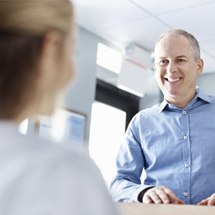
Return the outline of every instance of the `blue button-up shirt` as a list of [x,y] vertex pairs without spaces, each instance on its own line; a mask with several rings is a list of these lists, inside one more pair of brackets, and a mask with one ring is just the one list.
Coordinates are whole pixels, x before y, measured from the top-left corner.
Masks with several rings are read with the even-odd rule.
[[[117,166],[117,175],[111,185],[111,191],[115,201],[128,202],[137,202],[139,193],[146,188],[163,185],[171,189],[176,195],[180,199],[189,204],[195,204],[215,193],[215,97],[205,95],[198,90],[195,98],[183,109],[178,108],[164,100],[160,105],[156,105],[151,108],[140,111],[131,121],[126,132],[119,151],[116,164]],[[143,179],[140,175],[145,176]]]

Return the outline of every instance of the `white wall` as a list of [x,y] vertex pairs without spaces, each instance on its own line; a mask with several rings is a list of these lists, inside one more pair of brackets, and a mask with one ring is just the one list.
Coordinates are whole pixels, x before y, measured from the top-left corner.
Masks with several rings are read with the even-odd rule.
[[203,73],[198,79],[197,84],[198,82],[198,85],[203,92],[210,95],[214,95],[215,97],[215,73]]
[[86,145],[88,145],[89,139],[89,135],[91,116],[91,111],[95,96],[96,79],[97,67],[96,61],[97,47],[98,42],[104,42],[102,39],[82,28],[77,26],[77,33],[75,53],[76,72],[76,76],[74,81],[69,88],[66,95],[65,100],[65,106],[70,109],[83,113],[87,116],[86,139]]

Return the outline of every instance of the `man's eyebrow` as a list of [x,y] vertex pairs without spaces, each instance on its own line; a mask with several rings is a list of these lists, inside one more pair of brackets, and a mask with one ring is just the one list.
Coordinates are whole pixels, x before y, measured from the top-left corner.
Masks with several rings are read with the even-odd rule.
[[161,56],[156,59],[165,59],[169,57]]
[[188,57],[184,55],[180,55],[175,58],[186,58]]

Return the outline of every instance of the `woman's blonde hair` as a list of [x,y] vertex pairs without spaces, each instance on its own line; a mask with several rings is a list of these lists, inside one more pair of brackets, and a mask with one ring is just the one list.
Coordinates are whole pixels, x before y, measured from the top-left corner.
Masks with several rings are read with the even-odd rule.
[[37,69],[43,45],[44,39],[48,32],[52,31],[56,31],[63,35],[68,35],[73,27],[73,8],[70,0],[1,0],[0,3],[0,119],[11,119],[17,117],[35,96],[35,90],[37,87]]
[[0,28],[6,30],[14,32],[23,32],[30,33],[36,35],[42,35],[48,31],[55,30],[59,31],[63,33],[67,33],[71,30],[73,13],[71,6],[71,2],[68,0],[4,0],[0,2]]

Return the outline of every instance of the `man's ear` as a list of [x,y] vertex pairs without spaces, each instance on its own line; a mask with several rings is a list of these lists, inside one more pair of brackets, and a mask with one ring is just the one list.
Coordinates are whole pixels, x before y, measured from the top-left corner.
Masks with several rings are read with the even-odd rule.
[[156,65],[154,61],[153,64],[153,70],[156,71]]
[[156,77],[156,64],[157,63],[153,62],[153,67],[154,77]]
[[197,63],[197,71],[199,75],[202,73],[204,65],[204,63],[203,59],[199,59]]

